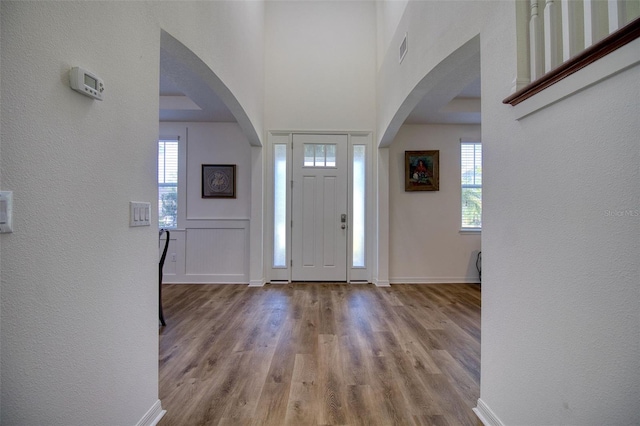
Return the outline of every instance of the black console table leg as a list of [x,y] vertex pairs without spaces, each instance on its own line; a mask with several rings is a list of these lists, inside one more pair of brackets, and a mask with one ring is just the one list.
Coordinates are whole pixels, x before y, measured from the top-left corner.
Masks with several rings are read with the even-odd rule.
[[167,252],[170,240],[170,231],[162,229],[160,231],[160,237],[166,231],[166,240],[162,255],[159,264],[159,318],[162,326],[166,326],[166,324],[163,313],[162,298],[162,285],[163,271],[163,267]]

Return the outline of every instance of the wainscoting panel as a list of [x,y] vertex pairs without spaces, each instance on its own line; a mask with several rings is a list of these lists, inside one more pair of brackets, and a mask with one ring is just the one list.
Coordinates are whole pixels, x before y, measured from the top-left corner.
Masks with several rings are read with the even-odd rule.
[[246,250],[244,234],[244,229],[188,229],[186,237],[186,275],[213,275],[220,274],[227,275],[231,274],[242,275]]
[[[190,220],[185,230],[175,231],[176,241],[172,232],[171,241],[164,270],[166,274],[162,282],[169,283],[210,283],[214,284],[227,283],[249,283],[249,220],[221,219],[223,220]],[[171,262],[174,252],[176,261]]]

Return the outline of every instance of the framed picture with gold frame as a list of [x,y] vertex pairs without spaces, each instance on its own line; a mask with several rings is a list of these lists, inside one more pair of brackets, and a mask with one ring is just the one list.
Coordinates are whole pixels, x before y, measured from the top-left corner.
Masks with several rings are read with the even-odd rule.
[[431,150],[429,151],[405,151],[405,191],[439,191],[439,150]]

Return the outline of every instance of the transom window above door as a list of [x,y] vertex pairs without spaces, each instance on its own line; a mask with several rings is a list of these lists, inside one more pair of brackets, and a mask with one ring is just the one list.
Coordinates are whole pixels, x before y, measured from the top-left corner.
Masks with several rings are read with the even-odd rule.
[[336,144],[318,144],[304,143],[304,167],[318,167],[322,168],[331,167],[336,167]]

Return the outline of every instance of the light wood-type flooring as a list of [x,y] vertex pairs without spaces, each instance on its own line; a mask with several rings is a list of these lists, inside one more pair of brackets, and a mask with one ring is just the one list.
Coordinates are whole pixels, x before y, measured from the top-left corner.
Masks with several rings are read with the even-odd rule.
[[162,285],[166,326],[160,329],[159,396],[167,413],[158,426],[186,425],[480,425],[472,410],[479,396],[480,364],[480,285],[467,284],[402,285],[380,288],[371,285],[335,283],[293,283],[251,288],[245,285]]

